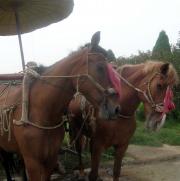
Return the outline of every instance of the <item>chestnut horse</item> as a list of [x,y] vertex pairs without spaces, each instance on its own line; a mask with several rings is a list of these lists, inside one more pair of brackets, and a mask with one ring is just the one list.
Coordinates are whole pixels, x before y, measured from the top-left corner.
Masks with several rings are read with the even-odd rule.
[[[5,150],[11,152],[17,152],[23,157],[29,180],[32,181],[46,181],[50,180],[50,176],[56,163],[58,152],[64,137],[64,132],[62,116],[70,101],[76,92],[81,92],[99,111],[99,115],[106,119],[116,116],[119,110],[119,102],[117,102],[117,96],[109,92],[109,88],[114,87],[107,70],[107,65],[105,56],[100,52],[96,52],[96,48],[100,49],[98,47],[99,39],[97,42],[98,37],[95,33],[88,48],[81,49],[73,53],[66,58],[45,69],[40,75],[36,73],[36,77],[32,83],[29,92],[29,99],[28,120],[17,121],[21,119],[22,107],[22,85],[14,85],[14,82],[10,82],[8,85],[0,84],[0,104],[1,108],[0,127],[1,134],[0,139],[0,147]],[[103,117],[104,112],[108,112],[108,117]]]
[[[83,97],[80,97],[71,101],[69,106],[70,118],[70,125],[72,133],[72,139],[75,144],[76,149],[79,153],[79,159],[80,179],[83,180],[83,166],[81,156],[83,137],[83,135],[90,136],[91,140],[90,146],[91,156],[91,170],[89,176],[89,181],[96,181],[98,177],[98,169],[102,152],[109,147],[113,146],[115,150],[113,176],[113,181],[119,181],[121,169],[122,159],[128,146],[129,142],[135,131],[136,127],[135,112],[140,102],[143,102],[145,108],[145,112],[147,120],[146,125],[147,129],[155,130],[160,129],[164,122],[166,113],[175,107],[174,106],[172,100],[172,95],[171,88],[177,83],[177,73],[171,64],[152,61],[136,65],[125,65],[117,69],[121,80],[120,104],[122,109],[121,114],[117,120],[107,122],[96,116],[96,123],[93,125],[94,117],[92,114],[92,105],[87,101],[85,102]],[[82,101],[84,106],[82,109]]]

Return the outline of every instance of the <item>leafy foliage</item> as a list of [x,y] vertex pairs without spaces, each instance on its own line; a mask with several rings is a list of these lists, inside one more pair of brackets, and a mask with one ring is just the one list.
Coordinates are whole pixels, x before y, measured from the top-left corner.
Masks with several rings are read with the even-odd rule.
[[167,36],[165,31],[161,31],[154,47],[152,53],[152,57],[153,59],[164,60],[171,60],[172,56],[171,50],[169,42],[169,40],[168,36]]
[[144,51],[140,51],[139,50],[138,55],[132,55],[129,57],[121,57],[117,58],[117,64],[120,66],[126,64],[137,64],[142,63],[150,59],[151,59],[151,51],[143,52]]
[[135,133],[131,141],[132,144],[143,145],[158,146],[162,146],[163,144],[176,145],[180,145],[180,138],[179,140],[180,134],[180,124],[175,123],[173,120],[168,120],[163,128],[159,129],[161,130],[157,132],[148,132],[148,131],[144,129],[144,126],[142,122],[138,121],[137,124],[137,128]]

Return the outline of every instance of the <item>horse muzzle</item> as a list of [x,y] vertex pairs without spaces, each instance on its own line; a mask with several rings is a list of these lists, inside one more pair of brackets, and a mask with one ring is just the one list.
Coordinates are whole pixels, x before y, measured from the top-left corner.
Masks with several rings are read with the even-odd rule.
[[166,114],[163,114],[163,115],[159,113],[158,115],[158,113],[156,114],[150,113],[147,117],[145,124],[145,128],[151,131],[159,131],[162,126],[164,125],[166,118]]
[[100,106],[99,113],[99,118],[107,120],[110,120],[118,118],[118,116],[120,113],[121,109],[120,105],[116,104],[117,105],[113,105],[105,99],[101,104]]

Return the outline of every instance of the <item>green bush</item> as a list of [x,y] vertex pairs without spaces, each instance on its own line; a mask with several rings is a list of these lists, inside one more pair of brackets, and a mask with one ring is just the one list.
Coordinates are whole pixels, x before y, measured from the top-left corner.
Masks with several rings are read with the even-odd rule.
[[162,144],[176,145],[180,145],[180,124],[172,120],[167,120],[164,127],[162,128],[157,132],[152,132],[145,130],[142,121],[137,121],[137,128],[135,133],[131,141],[132,144],[143,145],[158,146],[162,146]]
[[139,121],[144,121],[145,119],[144,110],[144,106],[142,102],[138,107],[137,111],[136,112],[136,116]]

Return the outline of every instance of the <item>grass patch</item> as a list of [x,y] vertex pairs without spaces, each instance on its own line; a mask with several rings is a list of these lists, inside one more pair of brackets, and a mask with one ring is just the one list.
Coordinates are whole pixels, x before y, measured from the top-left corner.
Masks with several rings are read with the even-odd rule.
[[158,131],[159,132],[150,132],[144,129],[144,123],[139,121],[137,121],[137,128],[135,133],[130,143],[133,144],[141,145],[158,146],[162,146],[162,144],[176,145],[180,145],[180,124],[172,120],[168,120],[167,122],[166,120],[165,126]]
[[[172,120],[168,119],[170,120],[167,120],[163,128],[162,128],[157,132],[151,132],[144,129],[144,123],[141,121],[137,121],[137,128],[135,133],[131,140],[130,144],[143,145],[159,147],[163,145],[163,144],[176,145],[180,145],[180,124],[176,121]],[[71,170],[76,167],[77,167],[78,161],[78,156],[76,155],[72,155],[68,153],[67,152],[64,156],[63,154],[62,161],[64,165],[65,165],[67,170]],[[114,151],[113,147],[112,147],[108,149],[102,154],[101,161],[105,161],[112,160],[114,157]],[[90,154],[88,149],[83,152],[83,162],[86,168],[90,166]],[[64,143],[63,141],[64,146],[67,146],[69,142],[69,137],[67,133],[65,136]]]

